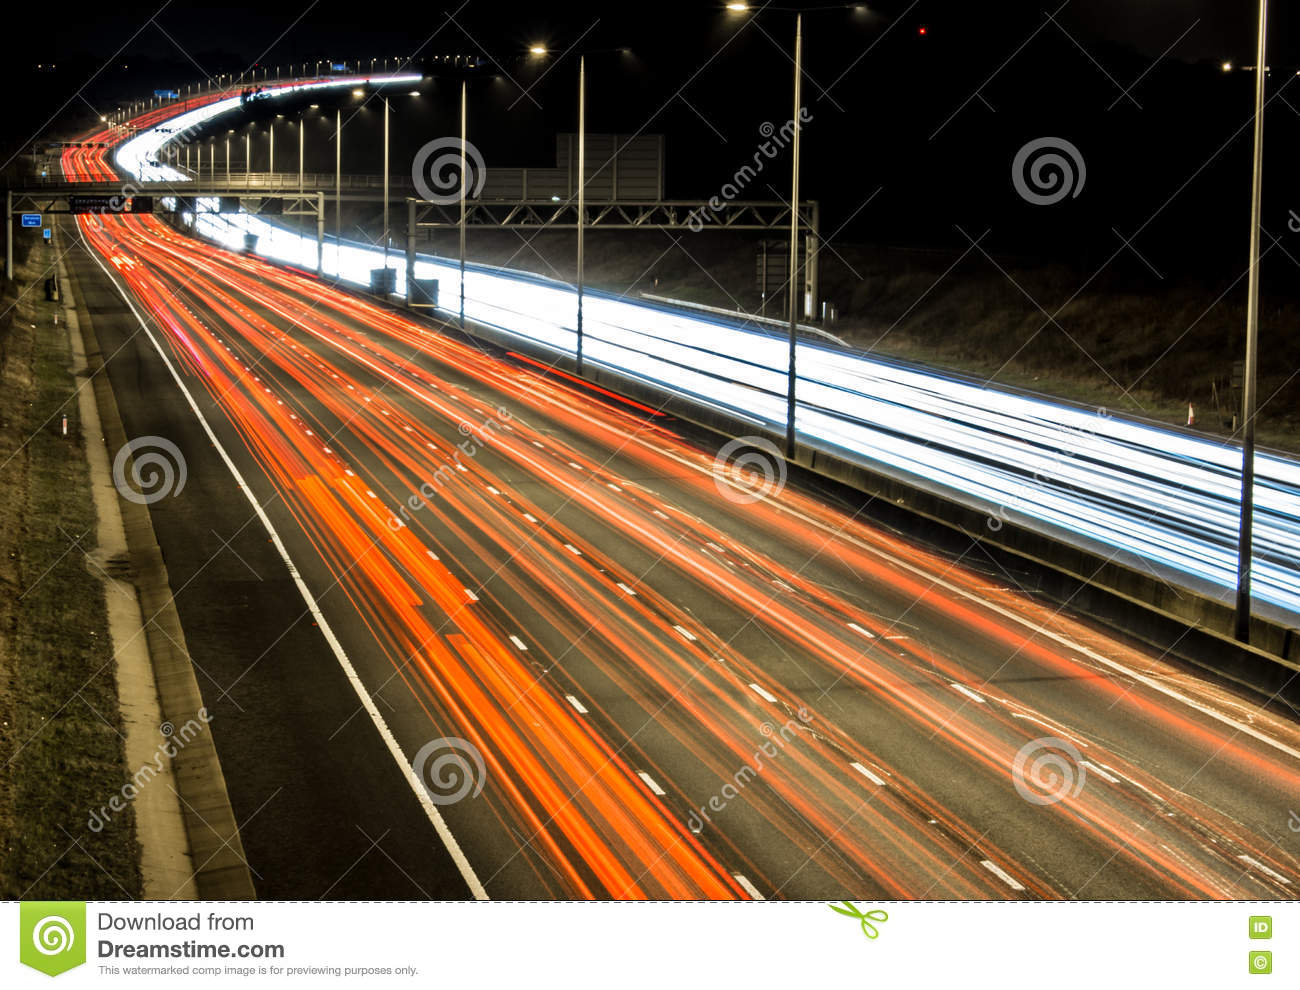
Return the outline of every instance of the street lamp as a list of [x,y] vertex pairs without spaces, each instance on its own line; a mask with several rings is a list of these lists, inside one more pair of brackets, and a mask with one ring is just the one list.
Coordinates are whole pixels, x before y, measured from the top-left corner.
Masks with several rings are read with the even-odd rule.
[[1253,505],[1256,397],[1258,350],[1260,233],[1261,216],[1263,127],[1266,50],[1267,0],[1259,0],[1255,93],[1254,142],[1247,317],[1246,351],[1243,373],[1243,440],[1238,557],[1236,617],[1236,638],[1243,643],[1250,643],[1251,585],[1253,555]]
[[[577,214],[576,317],[575,366],[578,374],[582,375],[584,371],[584,335],[583,312],[585,270],[585,190],[587,178],[585,157],[586,105],[586,84],[585,63],[586,53],[579,53],[577,194]],[[535,44],[528,50],[535,55],[545,55],[548,51],[545,45]],[[627,48],[605,50],[628,54]]]
[[[789,346],[787,392],[786,458],[793,458],[796,447],[795,427],[797,374],[796,367],[798,316],[801,300],[806,293],[797,286],[801,269],[798,262],[798,248],[800,232],[799,193],[801,154],[801,139],[803,120],[801,94],[802,85],[803,11],[795,10],[796,15],[794,57],[794,85],[790,214],[791,218],[789,276]],[[726,10],[738,13],[750,13],[750,5],[740,2],[726,3]],[[845,4],[833,8],[823,7],[816,10],[849,9],[855,5]],[[792,10],[792,8],[774,8],[765,5],[761,10]],[[810,256],[808,263],[814,263]]]

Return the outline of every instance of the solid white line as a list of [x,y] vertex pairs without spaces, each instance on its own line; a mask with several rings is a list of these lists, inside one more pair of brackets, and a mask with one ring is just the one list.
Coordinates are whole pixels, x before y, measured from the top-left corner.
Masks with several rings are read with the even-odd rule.
[[520,651],[527,651],[528,649],[527,645],[518,637],[512,634],[508,637],[517,647]]
[[1291,881],[1250,856],[1242,854],[1237,857],[1244,862],[1282,884],[1289,885]]
[[751,682],[748,687],[766,701],[774,704],[778,702],[778,699],[759,685]]
[[852,622],[848,623],[848,627],[868,638],[872,639],[876,638],[875,634],[867,630],[855,623]]
[[579,550],[571,544],[565,542],[564,547],[573,554],[577,556],[582,556],[581,551]]
[[1021,891],[1025,890],[1024,886],[1017,881],[1002,869],[990,860],[982,860],[981,865],[1007,884],[1012,890]]
[[468,588],[463,588],[464,592],[468,598],[472,602],[476,602],[480,599],[473,591]]
[[638,776],[656,796],[664,796],[666,793],[647,772],[638,772]]
[[674,624],[673,628],[686,639],[692,642],[696,641],[697,637],[688,630],[679,625]]
[[886,782],[860,763],[855,761],[850,764],[850,766],[878,786],[886,786]]
[[537,523],[538,519],[529,513],[526,512],[523,514],[525,519],[532,523]]
[[280,536],[208,422],[162,346],[154,335],[128,295],[101,260],[97,251],[82,238],[88,252],[96,261],[122,297],[164,363],[200,424],[264,527],[304,601],[358,697],[415,796],[453,860],[475,899],[488,900],[488,894],[465,855],[388,726],[291,558]]
[[636,596],[637,593],[631,588],[623,582],[618,582],[617,586],[627,594],[631,596]]
[[982,704],[986,703],[986,699],[972,690],[956,682],[952,682],[951,687],[978,703]]
[[737,873],[732,876],[749,896],[755,900],[763,901],[765,899],[749,879],[742,874]]
[[588,714],[588,709],[574,696],[566,693],[565,698],[580,714]]

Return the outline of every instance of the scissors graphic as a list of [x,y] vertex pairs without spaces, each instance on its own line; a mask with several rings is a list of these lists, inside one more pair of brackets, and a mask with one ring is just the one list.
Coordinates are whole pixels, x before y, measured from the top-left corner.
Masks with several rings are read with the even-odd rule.
[[868,939],[876,939],[880,933],[873,922],[882,923],[888,920],[888,914],[884,910],[876,909],[864,912],[850,902],[844,901],[842,907],[832,904],[830,906],[832,910],[843,915],[859,919],[863,933]]

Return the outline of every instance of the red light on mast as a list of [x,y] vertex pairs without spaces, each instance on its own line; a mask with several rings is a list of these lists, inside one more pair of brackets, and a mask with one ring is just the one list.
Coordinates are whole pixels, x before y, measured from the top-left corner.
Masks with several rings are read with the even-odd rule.
[[918,29],[918,34],[921,36],[926,36],[928,32],[928,28],[925,26],[920,26]]

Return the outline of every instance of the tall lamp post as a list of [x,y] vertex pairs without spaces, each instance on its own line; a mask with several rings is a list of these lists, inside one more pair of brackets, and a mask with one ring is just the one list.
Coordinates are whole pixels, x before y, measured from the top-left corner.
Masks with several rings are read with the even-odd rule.
[[[576,320],[575,363],[577,374],[583,374],[585,366],[584,344],[585,340],[583,307],[585,279],[586,173],[586,82],[585,63],[586,53],[579,53],[577,153],[577,209]],[[548,53],[547,47],[541,44],[532,46],[529,50],[532,55],[543,56]],[[606,50],[627,54],[630,49],[618,48]]]
[[1256,397],[1258,352],[1260,231],[1262,194],[1262,159],[1266,64],[1267,0],[1259,0],[1255,91],[1254,141],[1246,347],[1243,381],[1243,438],[1235,635],[1240,642],[1248,643],[1250,639],[1252,562],[1253,558],[1253,495],[1254,481]]

